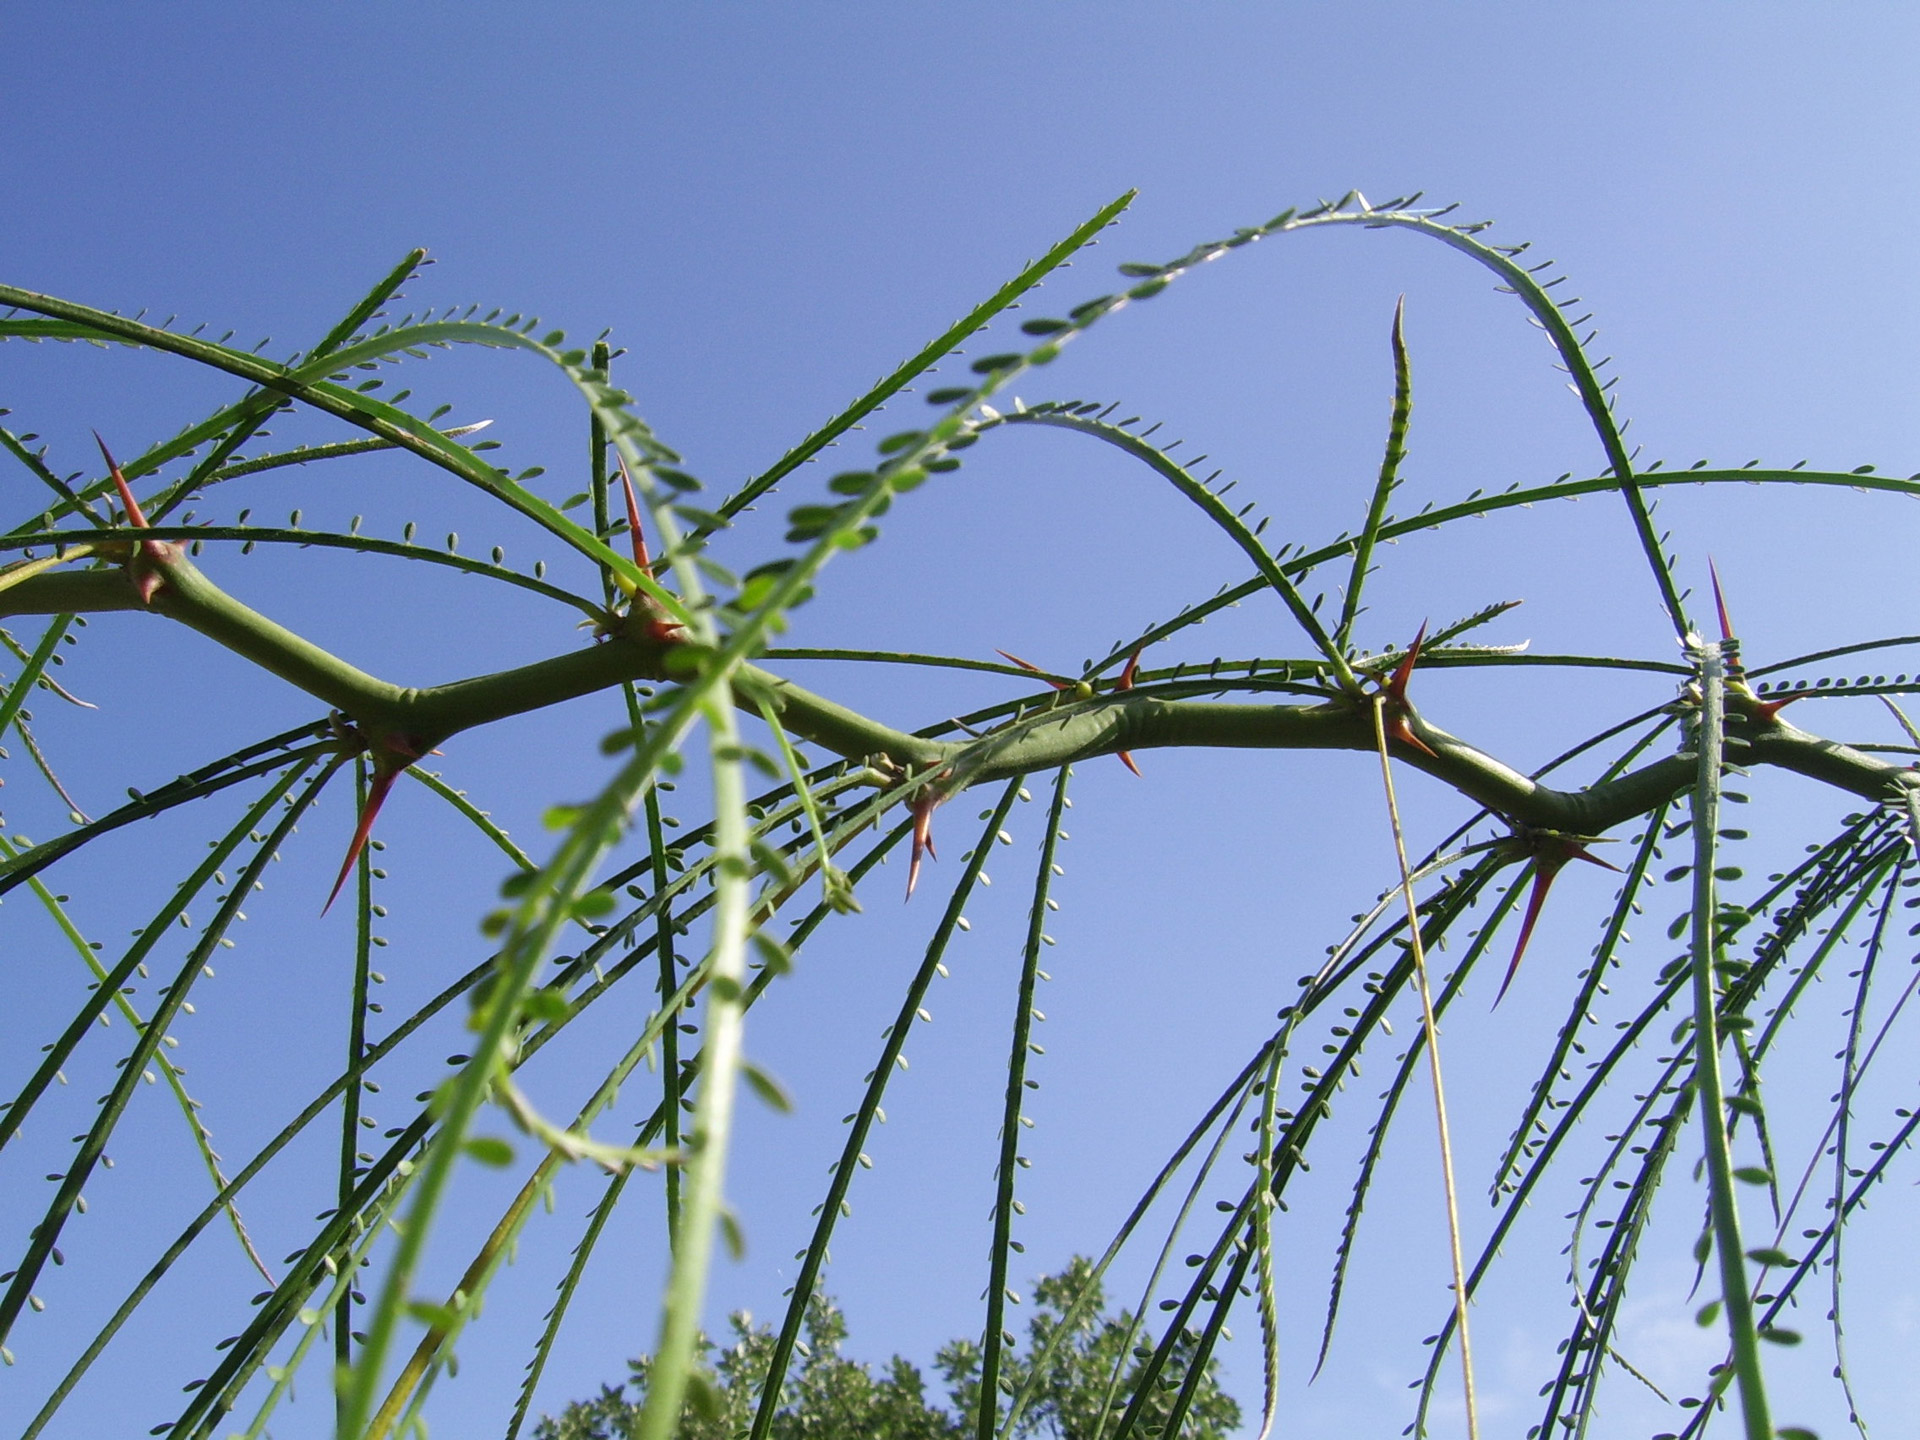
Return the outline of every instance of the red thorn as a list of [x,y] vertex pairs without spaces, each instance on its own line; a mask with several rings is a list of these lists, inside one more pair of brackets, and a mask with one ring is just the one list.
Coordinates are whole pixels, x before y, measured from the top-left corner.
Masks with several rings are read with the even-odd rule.
[[[1116,689],[1120,691],[1130,691],[1133,687],[1138,665],[1140,652],[1136,649],[1129,658],[1116,684]],[[1119,760],[1137,777],[1143,778],[1140,770],[1129,751],[1121,750],[1116,753]]]
[[1382,693],[1389,705],[1390,712],[1386,718],[1385,729],[1390,738],[1438,759],[1436,752],[1413,732],[1407,714],[1409,707],[1407,688],[1410,676],[1417,662],[1424,642],[1427,625],[1423,622],[1406,654],[1391,674],[1382,684]]
[[1423,622],[1406,654],[1385,684],[1384,691],[1395,704],[1402,706],[1407,704],[1407,686],[1412,671],[1417,663],[1424,641],[1427,625]]
[[1422,752],[1435,759],[1439,758],[1435,751],[1414,733],[1409,722],[1404,714],[1396,714],[1387,719],[1386,728],[1389,738]]
[[619,457],[619,465],[635,563],[643,571],[651,573],[652,565],[645,540],[636,491],[624,457]]
[[99,433],[95,430],[94,436],[105,461],[131,525],[136,528],[149,528],[149,524],[134,496],[120,468]]
[[996,652],[1012,663],[1029,672],[1041,676],[1054,690],[1063,691],[1072,688],[1069,684],[1052,678],[1037,666],[1030,662],[1003,650],[996,649]]
[[358,823],[338,875],[322,911],[323,917],[337,898],[371,834],[372,827],[386,796],[399,771],[377,769],[368,787],[366,801],[362,807]]
[[1565,856],[1541,856],[1536,858],[1534,881],[1515,950],[1494,1003],[1496,1009],[1514,979],[1553,881],[1567,860]]
[[[164,576],[158,568],[179,554],[178,547],[162,541],[144,540],[139,542],[135,558],[144,560],[146,564],[137,566],[129,559],[126,569],[143,606],[151,606],[154,595],[164,583]],[[95,430],[94,436],[109,470],[130,525],[135,528],[146,529],[150,526],[120,468],[99,433]]]
[[402,737],[389,736],[376,743],[377,752],[374,757],[374,770],[352,839],[340,870],[321,913],[325,916],[338,896],[370,837],[375,820],[395,780],[422,752],[411,742]]
[[1763,722],[1773,722],[1782,708],[1807,695],[1803,692],[1788,695],[1775,699],[1759,702],[1755,708]]
[[1553,848],[1536,853],[1534,882],[1514,953],[1494,1003],[1496,1008],[1515,977],[1553,881],[1567,862],[1576,858],[1620,874],[1620,868],[1591,853],[1585,846],[1564,837],[1543,837],[1536,842]]
[[913,815],[912,847],[905,898],[909,901],[916,887],[923,854],[937,860],[931,829],[932,812],[941,802],[942,798],[929,789],[923,791],[910,802],[910,809]]
[[1709,569],[1723,642],[1730,642],[1735,638],[1717,569],[1709,556]]
[[1568,842],[1568,858],[1576,858],[1616,873],[1624,873],[1620,867],[1593,854],[1582,846]]

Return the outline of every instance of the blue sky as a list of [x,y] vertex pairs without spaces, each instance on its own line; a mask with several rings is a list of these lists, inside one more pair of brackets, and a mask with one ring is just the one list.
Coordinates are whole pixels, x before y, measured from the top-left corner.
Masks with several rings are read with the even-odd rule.
[[[0,99],[0,276],[12,284],[303,347],[414,244],[438,261],[408,293],[422,304],[495,303],[628,346],[620,376],[660,434],[720,491],[764,466],[1105,201],[1141,190],[1123,225],[1043,292],[1061,307],[1106,290],[1113,262],[1164,257],[1316,197],[1425,191],[1558,258],[1594,309],[1646,458],[1916,470],[1916,18],[1898,7],[1104,4],[928,6],[222,5],[8,7],[0,19],[10,78]],[[1266,1032],[1274,1007],[1389,872],[1383,815],[1363,757],[1157,755],[1081,768],[1024,1233],[1034,1274],[1101,1243],[1172,1138]],[[1356,523],[1377,461],[1390,388],[1386,327],[1404,293],[1417,383],[1411,492],[1440,499],[1603,464],[1539,337],[1479,270],[1409,236],[1341,232],[1263,243],[1097,330],[1045,375],[1052,392],[1118,401],[1189,435],[1303,541]],[[1022,655],[1062,670],[1242,573],[1224,543],[1117,461],[1044,435],[1015,438],[891,515],[884,543],[843,562],[795,625],[794,643]],[[898,1092],[827,1283],[848,1308],[856,1353],[918,1357],[978,1324],[999,1064],[1037,815],[1030,812]],[[733,1190],[752,1249],[716,1276],[715,1307],[774,1316],[839,1128],[935,906],[899,907],[885,871],[861,920],[838,927],[752,1026],[749,1048],[794,1090],[795,1118],[750,1114]],[[1624,516],[1597,497],[1566,513],[1527,512],[1397,548],[1360,637],[1375,648],[1494,600],[1526,598],[1497,634],[1551,652],[1673,653]],[[1709,551],[1727,580],[1751,658],[1901,631],[1916,596],[1902,502],[1719,493],[1667,501],[1686,583],[1703,588]],[[277,1126],[263,1093],[309,1091],[331,1064],[347,928],[313,919],[349,823],[337,798],[302,830],[183,1046],[227,1154]],[[101,714],[43,716],[44,735],[82,804],[99,805],[313,713],[313,704],[186,634],[126,615],[96,619],[65,671]],[[1446,1292],[1431,1144],[1410,1111],[1388,1185],[1370,1210],[1353,1310],[1320,1381],[1304,1386],[1340,1165],[1299,1218],[1303,1326],[1288,1338],[1291,1434],[1394,1433]],[[222,583],[381,676],[429,684],[578,644],[565,617],[358,561],[300,552],[220,560]],[[91,427],[131,452],[198,416],[228,392],[159,358],[0,346],[0,403],[77,468]],[[1449,1027],[1465,1164],[1487,1163],[1561,991],[1611,890],[1600,872],[1573,876],[1507,1004]],[[393,985],[423,994],[472,961],[498,862],[404,792],[388,818]],[[1423,681],[1435,720],[1522,766],[1663,695],[1644,679],[1537,683],[1526,673]],[[544,806],[591,790],[612,709],[589,703],[460,739],[444,768],[531,844]],[[155,1421],[216,1336],[195,1323],[251,1287],[226,1254],[187,1275],[115,1352],[119,1381],[88,1393],[49,1434],[126,1433]],[[496,1423],[592,1185],[572,1176],[435,1398],[438,1433],[483,1434]],[[282,470],[231,502],[391,533],[405,520],[523,549],[531,536],[407,465],[377,459],[330,476]],[[541,1394],[556,1409],[651,1343],[659,1288],[657,1207],[624,1213]],[[511,464],[546,464],[558,497],[584,454],[583,422],[557,380],[489,354],[424,366],[418,393],[494,424]],[[1496,1433],[1522,1433],[1561,1318],[1559,1232],[1545,1207],[1481,1321],[1483,1380]],[[0,1423],[28,1415],[128,1259],[89,1235],[15,1345],[22,1363],[0,1383]],[[199,1193],[177,1125],[156,1106],[152,1133],[127,1142],[101,1233],[137,1241]],[[1913,1347],[1920,1292],[1898,1273],[1861,1277],[1855,1354],[1884,1422],[1920,1400],[1890,1356]],[[912,727],[1010,692],[989,677],[915,679],[812,667],[794,677]],[[88,862],[102,934],[131,923],[202,829],[190,823]],[[1686,1318],[1687,1266],[1651,1262],[1628,1337],[1680,1377],[1707,1352]],[[5,1047],[29,1053],[76,983],[67,954],[8,943],[23,1028]],[[296,1238],[327,1156],[317,1149],[248,1207],[257,1229]],[[1769,777],[1754,784],[1793,847],[1847,808],[1834,797]],[[1220,653],[1291,653],[1284,612],[1252,604],[1204,632]],[[1783,1367],[1786,1415],[1840,1433],[1821,1352]],[[1413,780],[1405,789],[1416,844],[1452,825],[1463,801]],[[326,1434],[325,1382],[316,1368],[274,1434]],[[1837,703],[1805,725],[1890,741],[1886,717]],[[722,554],[763,555],[782,507],[765,506]],[[36,836],[58,824],[18,779],[8,819]],[[1616,1418],[1644,1433],[1667,1411],[1622,1386]],[[609,1044],[646,1008],[638,995],[580,1045]],[[462,1191],[470,1229],[499,1188],[477,1172]],[[557,1109],[582,1085],[557,1064],[538,1079]],[[1234,1349],[1230,1387],[1253,1402],[1258,1364]],[[956,852],[978,804],[942,816]],[[39,1181],[5,1176],[11,1214]]]

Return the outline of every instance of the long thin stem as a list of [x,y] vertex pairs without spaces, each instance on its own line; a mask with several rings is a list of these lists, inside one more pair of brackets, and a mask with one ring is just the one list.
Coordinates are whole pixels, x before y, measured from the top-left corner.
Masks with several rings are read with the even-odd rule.
[[1702,641],[1698,645],[1701,700],[1696,742],[1698,771],[1693,797],[1694,864],[1691,945],[1695,1070],[1694,1081],[1699,1097],[1710,1199],[1712,1239],[1717,1255],[1732,1356],[1747,1440],[1772,1440],[1773,1433],[1759,1352],[1752,1296],[1749,1289],[1719,1059],[1718,992],[1715,964],[1718,946],[1715,859],[1724,757],[1725,661],[1719,644]]
[[1478,1440],[1478,1414],[1468,1315],[1469,1300],[1461,1239],[1452,1149],[1437,1031],[1419,919],[1388,752],[1384,695],[1375,695],[1372,707],[1376,744],[1399,872],[1402,897],[1408,913],[1408,940],[1422,1012],[1423,1033],[1436,1107],[1437,1136],[1442,1168],[1463,1386],[1468,1440]]

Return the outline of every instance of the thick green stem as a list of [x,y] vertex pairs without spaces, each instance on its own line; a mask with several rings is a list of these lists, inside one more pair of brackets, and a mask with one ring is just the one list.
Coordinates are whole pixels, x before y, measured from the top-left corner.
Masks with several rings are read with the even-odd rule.
[[[404,736],[430,746],[470,728],[638,680],[670,681],[666,646],[615,628],[599,644],[511,669],[426,688],[403,687],[372,677],[227,595],[177,551],[163,566],[163,581],[147,608],[124,568],[42,573],[0,592],[0,616],[150,609],[194,629],[340,710],[365,730]],[[975,742],[936,741],[888,726],[757,667],[742,664],[736,673],[736,703],[754,710],[767,703],[788,732],[851,760],[876,759],[899,770],[943,769],[937,784],[944,793],[1121,751],[1174,747],[1371,750],[1373,743],[1366,710],[1341,698],[1307,706],[1175,699],[1148,689],[1103,694],[1015,721]],[[1595,836],[1687,791],[1697,771],[1696,757],[1680,752],[1581,791],[1552,790],[1410,712],[1409,724],[1432,754],[1404,747],[1400,758],[1518,825]],[[1735,763],[1776,765],[1873,801],[1903,801],[1920,789],[1920,774],[1766,717],[1743,690],[1735,690],[1728,758]]]

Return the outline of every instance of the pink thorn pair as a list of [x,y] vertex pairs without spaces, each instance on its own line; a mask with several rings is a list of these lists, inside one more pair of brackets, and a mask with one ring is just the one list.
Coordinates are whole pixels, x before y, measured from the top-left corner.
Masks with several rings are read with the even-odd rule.
[[[1063,681],[1048,674],[1030,662],[998,648],[996,652],[1012,663],[1031,673],[1041,676],[1054,690],[1063,692],[1074,689],[1073,683]],[[1120,691],[1131,691],[1137,671],[1140,651],[1136,649],[1132,654],[1116,683],[1116,689]],[[1128,750],[1116,751],[1116,757],[1138,778],[1142,773]]]

